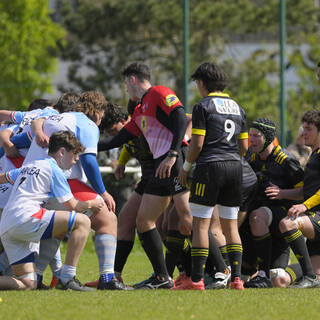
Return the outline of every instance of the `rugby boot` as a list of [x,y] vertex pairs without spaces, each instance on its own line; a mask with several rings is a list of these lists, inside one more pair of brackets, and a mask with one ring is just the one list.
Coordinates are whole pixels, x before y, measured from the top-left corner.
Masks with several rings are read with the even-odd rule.
[[97,288],[99,290],[133,290],[134,288],[127,286],[121,282],[115,277],[113,277],[111,281],[107,282],[103,282],[101,278],[99,278],[99,282]]
[[230,289],[240,290],[244,290],[243,282],[242,279],[241,281],[239,277],[235,277],[234,281],[230,283]]
[[230,279],[231,275],[230,273],[226,274],[227,273],[217,272],[214,276],[213,281],[210,283],[206,285],[206,289],[223,289],[227,288],[229,279]]
[[247,288],[271,288],[272,286],[271,280],[266,277],[260,276],[258,275],[249,281],[244,283],[244,287]]
[[163,279],[158,276],[154,276],[151,280],[151,281],[146,282],[142,285],[138,287],[135,287],[135,289],[150,289],[152,290],[157,289],[170,289],[174,287],[174,283],[173,279],[169,277],[168,279]]
[[175,286],[178,286],[179,285],[188,279],[190,277],[187,277],[185,273],[181,273],[176,279],[175,282]]
[[183,281],[183,282],[178,285],[177,285],[170,290],[205,290],[204,280],[202,278],[201,280],[197,282],[193,282],[191,278],[187,278],[187,279]]
[[56,289],[61,290],[69,290],[86,292],[90,291],[94,291],[94,289],[85,286],[81,284],[81,282],[75,277],[74,277],[67,282],[68,283],[63,284],[59,278],[58,282],[56,286]]
[[144,285],[152,282],[156,277],[155,273],[154,275],[153,273],[150,278],[149,276],[149,278],[135,284],[133,284],[133,288],[135,289],[139,289],[139,288],[144,286]]
[[302,279],[295,283],[289,286],[289,288],[297,289],[302,288],[315,288],[320,287],[320,280],[316,277],[304,276]]

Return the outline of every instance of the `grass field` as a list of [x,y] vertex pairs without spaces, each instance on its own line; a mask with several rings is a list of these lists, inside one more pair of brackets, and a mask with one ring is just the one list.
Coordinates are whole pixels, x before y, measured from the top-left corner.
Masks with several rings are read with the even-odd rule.
[[[291,289],[268,289],[252,290],[247,289],[242,292],[229,290],[209,291],[202,292],[194,291],[173,292],[165,290],[153,291],[140,290],[127,292],[98,291],[86,293],[76,292],[65,292],[57,290],[43,291],[16,292],[10,291],[0,292],[0,320],[55,319],[59,320],[96,319],[120,319],[124,320],[135,319],[146,319],[150,320],[159,319],[241,319],[272,319],[276,320],[287,319],[320,319],[320,312],[318,308],[320,289],[295,290]],[[152,272],[151,267],[138,243],[137,242],[124,270],[123,277],[126,283],[131,284],[149,277]],[[81,258],[78,269],[78,278],[83,282],[96,279],[98,275],[97,259],[94,252],[93,243],[90,239]],[[50,272],[46,272],[44,282],[48,283],[51,278]],[[65,252],[65,244],[61,250]]]

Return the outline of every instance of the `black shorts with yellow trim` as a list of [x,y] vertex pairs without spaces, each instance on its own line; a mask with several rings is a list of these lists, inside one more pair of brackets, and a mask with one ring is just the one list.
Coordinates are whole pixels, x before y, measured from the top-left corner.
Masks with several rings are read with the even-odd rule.
[[219,161],[201,164],[197,164],[195,169],[191,186],[191,191],[190,202],[207,206],[213,206],[217,204],[224,205],[222,206],[236,207],[240,206],[242,198],[242,166],[240,161],[228,161]]
[[169,178],[160,179],[159,177],[155,177],[156,171],[160,164],[168,155],[165,154],[157,159],[155,159],[155,168],[152,176],[149,180],[145,188],[144,193],[149,194],[160,196],[172,196],[187,190],[185,187],[181,186],[178,180],[178,175],[183,165],[185,158],[187,147],[183,146],[180,150],[176,159],[175,163],[171,169],[171,174]]
[[318,241],[320,242],[320,212],[316,211],[317,212],[307,211],[306,214],[310,220],[313,226],[315,234],[315,238],[311,241],[319,242]]

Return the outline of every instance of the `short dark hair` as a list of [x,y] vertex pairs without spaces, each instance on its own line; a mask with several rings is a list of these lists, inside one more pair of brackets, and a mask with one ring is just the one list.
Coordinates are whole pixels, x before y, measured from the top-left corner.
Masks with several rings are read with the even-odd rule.
[[28,107],[28,111],[30,111],[38,109],[43,109],[51,105],[51,102],[49,100],[45,99],[34,99],[30,104]]
[[134,76],[138,78],[140,82],[141,81],[146,80],[150,81],[151,77],[151,71],[149,67],[145,64],[141,62],[134,62],[130,64],[123,69],[121,74],[125,77]]
[[75,104],[79,101],[80,96],[76,93],[72,92],[68,92],[63,94],[62,95],[53,107],[61,113],[65,112],[69,107]]
[[320,111],[316,110],[309,110],[303,115],[301,120],[303,124],[303,122],[305,122],[309,124],[314,124],[317,128],[318,131],[320,131]]
[[67,151],[71,151],[75,154],[82,153],[85,149],[81,143],[75,136],[72,132],[68,131],[60,131],[55,133],[50,137],[48,151],[49,154],[54,154],[62,147],[64,147]]
[[191,79],[195,81],[196,80],[202,80],[206,88],[209,92],[219,91],[223,91],[227,86],[227,76],[222,69],[215,64],[209,62],[205,62],[200,65],[191,76]]
[[123,108],[116,104],[111,103],[109,102],[105,111],[104,116],[101,121],[101,123],[99,127],[101,131],[103,131],[107,130],[113,126],[115,124],[123,120],[127,120],[128,118],[128,114]]

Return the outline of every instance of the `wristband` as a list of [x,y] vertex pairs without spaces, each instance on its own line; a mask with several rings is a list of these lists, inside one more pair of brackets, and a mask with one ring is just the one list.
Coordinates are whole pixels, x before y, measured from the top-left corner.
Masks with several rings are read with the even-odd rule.
[[178,153],[175,153],[171,151],[170,150],[167,154],[167,157],[178,157]]
[[186,160],[185,161],[183,165],[183,170],[187,172],[190,171],[191,167],[192,167],[192,163],[191,163]]

